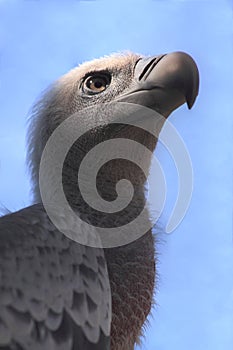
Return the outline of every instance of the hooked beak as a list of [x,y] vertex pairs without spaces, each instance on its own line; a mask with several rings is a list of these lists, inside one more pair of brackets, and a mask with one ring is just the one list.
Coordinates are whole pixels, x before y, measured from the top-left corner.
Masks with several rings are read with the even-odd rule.
[[195,62],[188,54],[181,52],[176,52],[168,54],[142,58],[136,63],[134,73],[134,80],[130,88],[123,94],[117,98],[117,101],[133,103],[152,108],[167,118],[171,112],[186,102],[189,109],[191,109],[198,94],[199,84],[199,76],[198,69]]

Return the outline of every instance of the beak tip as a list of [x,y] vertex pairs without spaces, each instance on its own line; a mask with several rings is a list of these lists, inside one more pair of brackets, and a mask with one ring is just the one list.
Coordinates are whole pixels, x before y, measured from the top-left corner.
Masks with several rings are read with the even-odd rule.
[[191,109],[193,106],[195,102],[196,98],[191,100],[189,99],[187,99],[187,105],[189,110],[191,110]]
[[186,94],[186,100],[188,108],[189,109],[191,109],[195,103],[196,99],[198,95],[198,92],[199,82],[195,84],[194,83],[190,90],[188,91],[191,91],[191,95],[189,92],[187,96]]

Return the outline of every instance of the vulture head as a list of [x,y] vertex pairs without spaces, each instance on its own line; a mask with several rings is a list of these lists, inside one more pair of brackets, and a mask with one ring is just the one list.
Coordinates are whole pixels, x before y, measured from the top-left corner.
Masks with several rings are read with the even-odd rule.
[[[156,146],[157,138],[142,128],[122,122],[114,123],[114,118],[103,107],[108,103],[127,103],[149,108],[157,112],[157,120],[154,125],[160,130],[165,120],[171,112],[186,102],[189,109],[193,105],[198,92],[198,71],[196,65],[190,56],[181,52],[148,57],[130,53],[113,55],[85,63],[73,69],[61,78],[46,91],[33,109],[29,130],[29,149],[28,158],[32,176],[34,201],[39,203],[41,199],[39,184],[39,170],[41,157],[46,144],[50,137],[59,125],[72,115],[77,114],[75,122],[80,127],[84,124],[93,126],[78,139],[72,145],[64,160],[62,176],[63,188],[70,206],[83,218],[93,225],[108,228],[121,226],[139,215],[145,202],[144,188],[146,176],[138,166],[126,159],[121,158],[113,159],[102,166],[97,174],[96,185],[99,195],[106,201],[112,202],[117,198],[116,183],[122,179],[128,179],[134,188],[134,192],[131,203],[125,208],[115,213],[104,213],[92,208],[85,201],[79,191],[77,184],[77,179],[79,167],[86,154],[95,146],[109,139],[129,139],[141,144],[152,152]],[[152,233],[149,229],[142,237],[125,245],[112,248],[105,248],[104,252],[107,264],[112,296],[111,344],[111,350],[132,350],[135,343],[139,341],[143,326],[152,306],[156,271],[155,265],[156,255]],[[94,114],[93,119],[101,118],[102,124],[91,121],[86,116],[85,111],[98,106],[100,112],[102,104],[104,112]],[[142,160],[149,169],[150,163],[146,153]]]

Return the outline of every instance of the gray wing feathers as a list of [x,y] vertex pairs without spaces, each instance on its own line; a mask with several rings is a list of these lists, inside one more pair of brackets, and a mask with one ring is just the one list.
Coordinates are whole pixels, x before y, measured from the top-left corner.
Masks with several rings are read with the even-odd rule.
[[103,250],[84,246],[69,239],[59,232],[51,223],[41,205],[35,205],[14,213],[0,218],[0,348],[13,349],[21,348],[27,350],[58,350],[109,349],[109,342],[111,315],[110,289],[106,265]]

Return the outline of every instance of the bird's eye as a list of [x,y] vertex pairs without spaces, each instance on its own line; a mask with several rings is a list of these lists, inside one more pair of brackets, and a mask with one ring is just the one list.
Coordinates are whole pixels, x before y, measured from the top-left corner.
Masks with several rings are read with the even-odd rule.
[[106,89],[110,84],[110,82],[111,78],[109,74],[97,74],[89,76],[84,80],[83,85],[83,91],[90,94],[97,94],[102,92],[106,90]]

